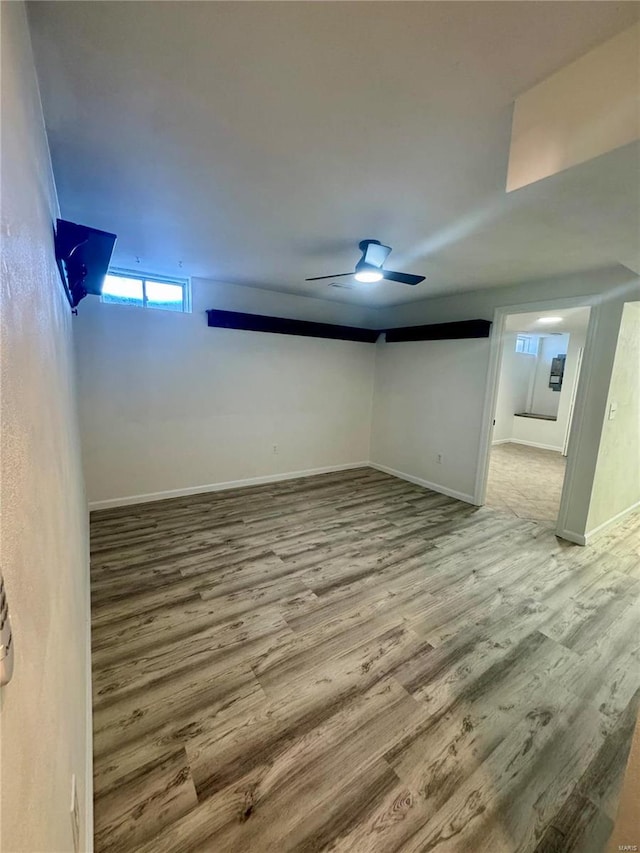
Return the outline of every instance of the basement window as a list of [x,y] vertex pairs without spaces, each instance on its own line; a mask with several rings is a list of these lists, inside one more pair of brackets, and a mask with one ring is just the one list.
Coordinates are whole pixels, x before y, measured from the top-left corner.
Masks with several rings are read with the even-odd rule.
[[190,311],[190,303],[189,282],[184,279],[177,279],[157,276],[137,275],[128,271],[110,269],[104,280],[101,299],[102,303],[129,305],[186,313]]
[[538,340],[536,336],[521,335],[517,335],[516,342],[515,351],[519,353],[527,354],[536,356],[538,348]]

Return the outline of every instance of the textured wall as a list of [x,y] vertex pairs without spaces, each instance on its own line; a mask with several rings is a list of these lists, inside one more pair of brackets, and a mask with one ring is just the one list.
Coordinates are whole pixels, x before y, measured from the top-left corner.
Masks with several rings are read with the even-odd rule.
[[[73,849],[69,807],[72,772],[78,776],[80,811],[90,808],[87,751],[88,561],[87,518],[80,459],[74,392],[70,313],[53,257],[52,224],[57,207],[23,3],[2,3],[2,219],[1,407],[2,429],[2,564],[13,623],[16,660],[13,680],[1,690],[0,714],[2,755],[1,778],[2,821],[0,847],[8,853],[56,853]],[[89,848],[81,827],[80,850]]]
[[640,502],[640,302],[631,302],[624,305],[608,398],[608,406],[613,402],[618,406],[614,420],[605,419],[599,450],[587,527],[591,531],[631,507]]

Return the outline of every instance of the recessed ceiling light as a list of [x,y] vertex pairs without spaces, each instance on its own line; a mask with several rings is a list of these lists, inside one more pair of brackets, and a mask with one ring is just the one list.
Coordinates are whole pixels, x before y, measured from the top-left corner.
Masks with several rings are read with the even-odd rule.
[[551,316],[549,317],[540,317],[536,322],[543,324],[554,324],[562,322],[564,318],[560,317]]

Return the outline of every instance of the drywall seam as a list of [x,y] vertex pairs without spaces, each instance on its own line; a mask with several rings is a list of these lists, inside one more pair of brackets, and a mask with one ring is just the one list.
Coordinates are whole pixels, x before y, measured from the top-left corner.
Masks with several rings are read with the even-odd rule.
[[221,491],[271,483],[287,480],[367,467],[371,464],[367,461],[361,461],[317,468],[256,477],[184,488],[103,500],[88,503],[90,511],[119,507],[211,492]]
[[449,488],[397,470],[374,462],[368,462],[369,466],[382,472],[421,486],[428,489],[470,504],[476,505],[473,496]]

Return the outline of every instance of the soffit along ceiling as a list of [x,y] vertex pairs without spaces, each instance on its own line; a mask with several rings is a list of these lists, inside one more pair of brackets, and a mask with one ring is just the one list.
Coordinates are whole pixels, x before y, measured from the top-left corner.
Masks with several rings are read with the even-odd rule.
[[[635,261],[638,220],[638,146],[628,146],[519,191],[505,194],[512,105],[517,95],[634,22],[640,5],[622,2],[358,2],[354,3],[188,2],[30,3],[29,13],[52,157],[63,217],[118,233],[115,264],[168,275],[185,274],[323,298],[386,306],[433,295],[506,284]],[[394,247],[387,267],[428,276],[418,288],[387,282],[345,289],[304,281],[305,277],[350,271],[359,257],[357,242],[372,237]]]

